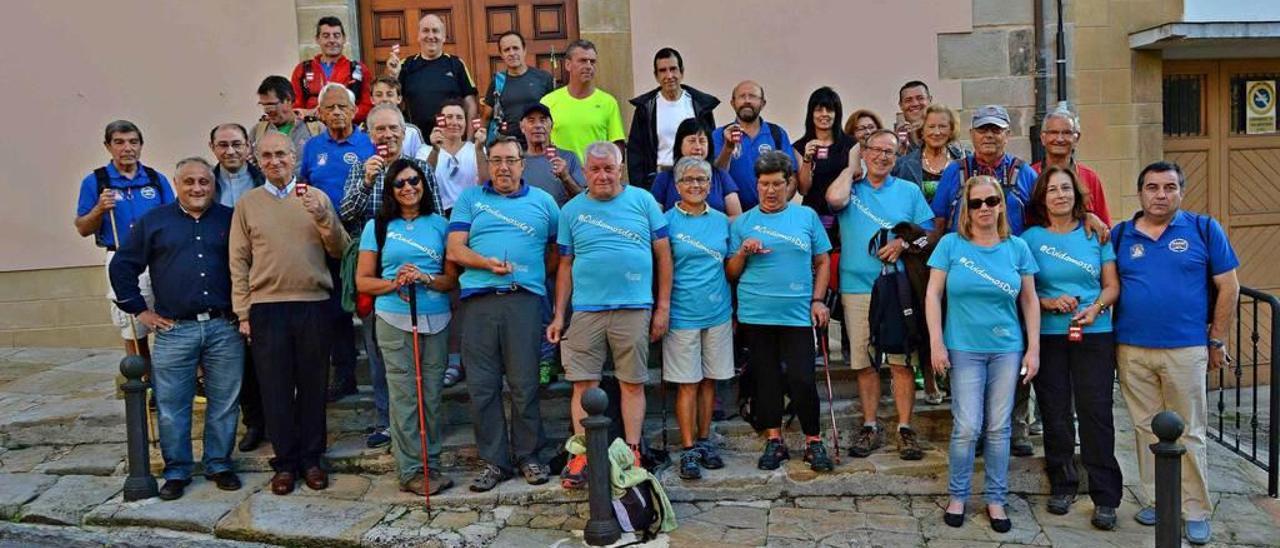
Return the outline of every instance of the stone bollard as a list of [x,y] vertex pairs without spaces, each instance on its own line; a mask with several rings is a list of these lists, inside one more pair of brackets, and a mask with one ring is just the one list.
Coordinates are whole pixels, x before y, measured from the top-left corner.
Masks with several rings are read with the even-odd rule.
[[581,405],[588,415],[581,421],[586,433],[589,502],[590,518],[584,529],[584,541],[590,546],[606,546],[614,543],[621,537],[621,530],[613,514],[610,475],[611,464],[608,454],[610,442],[608,435],[611,420],[604,415],[608,404],[608,397],[604,391],[597,387],[587,391],[581,398]]
[[125,482],[123,493],[125,501],[134,501],[154,497],[158,495],[157,482],[150,472],[145,394],[149,384],[142,380],[147,368],[145,360],[139,356],[126,356],[120,363],[120,371],[127,379],[121,388],[125,394],[128,461],[129,475]]
[[1179,547],[1181,543],[1180,527],[1181,523],[1181,458],[1186,449],[1177,442],[1184,430],[1184,421],[1177,413],[1165,410],[1154,416],[1151,425],[1154,433],[1160,441],[1149,446],[1155,456],[1155,505],[1157,518],[1155,547],[1160,548]]

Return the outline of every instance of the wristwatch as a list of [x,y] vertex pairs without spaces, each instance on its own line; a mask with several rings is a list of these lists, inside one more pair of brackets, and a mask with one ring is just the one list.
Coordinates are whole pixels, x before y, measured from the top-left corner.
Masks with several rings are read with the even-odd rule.
[[1208,346],[1212,348],[1217,349],[1225,348],[1225,342],[1218,339],[1210,338],[1208,342]]
[[430,286],[434,284],[435,276],[429,273],[424,273],[425,279],[424,285]]

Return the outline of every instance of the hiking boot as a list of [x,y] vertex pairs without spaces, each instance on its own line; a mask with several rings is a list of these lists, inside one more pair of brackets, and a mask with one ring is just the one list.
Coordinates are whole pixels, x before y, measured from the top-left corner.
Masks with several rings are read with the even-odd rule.
[[679,471],[679,476],[684,480],[696,480],[702,478],[701,467],[699,463],[701,455],[697,447],[692,447],[685,450],[681,457]]
[[1063,494],[1061,495],[1052,495],[1047,502],[1046,507],[1048,512],[1057,515],[1066,515],[1069,511],[1071,506],[1075,499],[1074,495]]
[[821,440],[812,440],[807,443],[803,461],[810,464],[811,470],[818,472],[830,472],[833,468],[832,461],[824,444]]
[[549,472],[547,467],[538,462],[529,461],[519,466],[520,473],[529,485],[540,485],[546,483],[549,479]]
[[758,461],[758,468],[762,470],[775,470],[780,466],[783,461],[789,460],[789,452],[783,441],[779,438],[770,438],[767,442],[762,455]]
[[1102,530],[1112,530],[1116,527],[1117,521],[1116,508],[1104,506],[1096,506],[1091,521],[1091,525],[1096,528]]
[[[420,496],[429,495],[434,495],[453,486],[453,482],[451,478],[442,474],[439,470],[432,468],[425,478],[421,473],[415,474],[408,480],[401,483],[400,487],[400,491],[413,493]],[[429,491],[427,484],[429,478]]]
[[562,485],[563,489],[581,489],[586,485],[587,479],[587,459],[585,454],[575,455],[570,459],[561,473]]
[[877,424],[876,426],[864,425],[848,452],[848,456],[859,458],[865,458],[884,445],[884,434],[882,429]]
[[701,440],[695,443],[695,449],[700,455],[700,463],[702,467],[713,470],[724,468],[725,464],[715,444],[709,440]]
[[491,464],[486,464],[485,467],[478,476],[473,479],[469,488],[473,492],[486,492],[494,488],[500,483],[509,479],[513,476],[501,468]]
[[899,435],[898,448],[901,460],[913,461],[922,459],[924,455],[923,450],[920,445],[917,435],[912,428],[904,426],[899,426],[898,435]]

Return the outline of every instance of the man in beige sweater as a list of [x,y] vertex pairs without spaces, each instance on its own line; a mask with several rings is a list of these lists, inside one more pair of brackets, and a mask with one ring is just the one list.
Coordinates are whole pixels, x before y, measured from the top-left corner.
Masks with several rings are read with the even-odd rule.
[[309,487],[317,491],[328,487],[328,477],[320,465],[326,442],[326,387],[331,338],[331,308],[326,304],[333,284],[324,257],[340,257],[350,240],[326,194],[294,179],[296,155],[292,142],[282,133],[269,132],[257,144],[258,159],[268,183],[241,196],[231,220],[229,256],[232,279],[232,302],[242,334],[248,338],[259,380],[268,435],[274,450],[272,492],[282,496],[292,491],[300,472]]

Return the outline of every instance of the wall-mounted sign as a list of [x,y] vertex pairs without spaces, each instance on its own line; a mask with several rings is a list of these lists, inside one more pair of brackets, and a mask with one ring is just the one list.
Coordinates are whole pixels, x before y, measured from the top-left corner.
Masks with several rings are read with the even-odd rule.
[[1268,134],[1276,132],[1276,86],[1274,80],[1263,80],[1259,81],[1247,81],[1245,98],[1246,108],[1246,134]]

